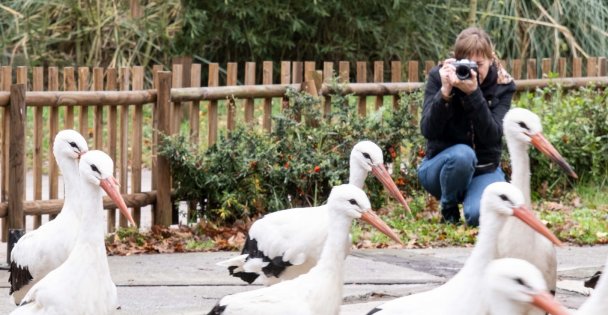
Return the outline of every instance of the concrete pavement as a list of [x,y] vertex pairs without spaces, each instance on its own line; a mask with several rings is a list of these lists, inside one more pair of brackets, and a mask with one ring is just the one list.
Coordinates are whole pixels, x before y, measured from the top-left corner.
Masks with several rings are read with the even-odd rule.
[[[214,264],[235,254],[229,252],[199,253],[145,255],[122,257],[108,257],[113,278],[118,287],[119,298],[122,308],[114,313],[118,315],[153,314],[205,314],[223,295],[259,288],[259,285],[246,285],[238,279],[229,276],[225,269]],[[430,289],[443,283],[458,271],[470,253],[471,248],[439,248],[435,249],[403,250],[396,249],[384,250],[355,250],[347,260],[344,295],[342,314],[364,314],[378,304],[397,297]],[[585,300],[589,290],[583,287],[581,280],[591,275],[604,264],[608,255],[608,246],[596,246],[592,247],[566,247],[558,249],[559,277],[557,298],[569,308],[576,308]],[[9,303],[8,294],[8,273],[3,270],[0,274],[0,294],[6,298],[0,298],[0,314],[7,314],[16,307]],[[0,244],[0,263],[6,260],[5,244]]]

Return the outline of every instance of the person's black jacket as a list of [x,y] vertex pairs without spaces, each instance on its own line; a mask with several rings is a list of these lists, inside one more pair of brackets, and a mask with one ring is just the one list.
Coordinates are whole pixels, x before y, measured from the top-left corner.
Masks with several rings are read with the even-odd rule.
[[441,79],[439,73],[440,65],[435,67],[430,71],[426,85],[421,123],[421,132],[427,140],[426,157],[430,159],[445,149],[456,144],[465,144],[470,146],[475,150],[478,161],[476,175],[494,171],[498,165],[500,160],[502,147],[502,123],[506,112],[510,109],[512,97],[515,90],[515,85],[513,81],[503,84],[497,83],[498,76],[496,65],[491,66],[485,79],[477,90],[468,96],[456,88],[452,88],[452,98],[447,102],[443,99],[441,93]]

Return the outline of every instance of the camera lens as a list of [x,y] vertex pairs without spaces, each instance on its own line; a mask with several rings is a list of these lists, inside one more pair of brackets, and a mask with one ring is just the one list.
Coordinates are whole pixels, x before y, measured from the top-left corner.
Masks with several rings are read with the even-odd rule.
[[471,70],[469,66],[467,65],[462,65],[462,64],[457,66],[455,72],[458,79],[462,80],[466,80],[470,78],[470,72]]

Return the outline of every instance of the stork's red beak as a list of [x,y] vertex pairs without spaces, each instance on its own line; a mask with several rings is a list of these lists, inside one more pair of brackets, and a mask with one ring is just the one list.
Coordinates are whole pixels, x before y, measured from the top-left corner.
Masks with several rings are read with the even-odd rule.
[[390,175],[382,163],[381,164],[372,166],[372,174],[380,181],[393,197],[397,199],[404,207],[411,215],[411,211],[408,204],[403,196],[397,186],[392,179]]
[[369,209],[362,213],[361,220],[362,220],[370,224],[383,233],[396,242],[402,245],[403,244],[399,237],[383,220],[379,218],[373,210]]
[[557,164],[570,176],[574,178],[578,178],[576,173],[574,172],[572,168],[551,143],[540,133],[540,132],[530,136],[531,140],[531,144],[544,154],[550,159]]
[[77,155],[77,159],[80,160],[80,158],[88,152],[89,151],[85,151],[83,152],[79,152]]
[[539,220],[531,210],[524,206],[521,206],[513,209],[513,215],[525,223],[533,229],[539,233],[544,236],[556,245],[561,246],[562,244],[560,240]]
[[117,185],[118,181],[112,176],[107,178],[100,181],[100,185],[111,199],[113,200],[119,209],[123,216],[125,216],[132,225],[132,226],[137,227],[137,225],[133,219],[128,209],[124,200],[121,195]]
[[532,303],[533,305],[552,315],[569,315],[569,312],[558,302],[554,298],[550,293],[546,292],[542,292],[531,296],[533,297]]

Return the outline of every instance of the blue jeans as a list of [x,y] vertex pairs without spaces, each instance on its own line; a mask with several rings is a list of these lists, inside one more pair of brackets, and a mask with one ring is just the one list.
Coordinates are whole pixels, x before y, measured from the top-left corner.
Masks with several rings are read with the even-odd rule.
[[427,191],[440,200],[442,208],[457,207],[458,203],[463,203],[464,214],[467,225],[476,226],[479,224],[479,217],[480,201],[483,190],[490,184],[496,182],[504,182],[505,178],[504,174],[500,167],[493,172],[480,175],[473,177],[477,160],[474,150],[469,146],[462,144],[457,144],[446,149],[430,159],[424,158],[418,170],[419,181]]

